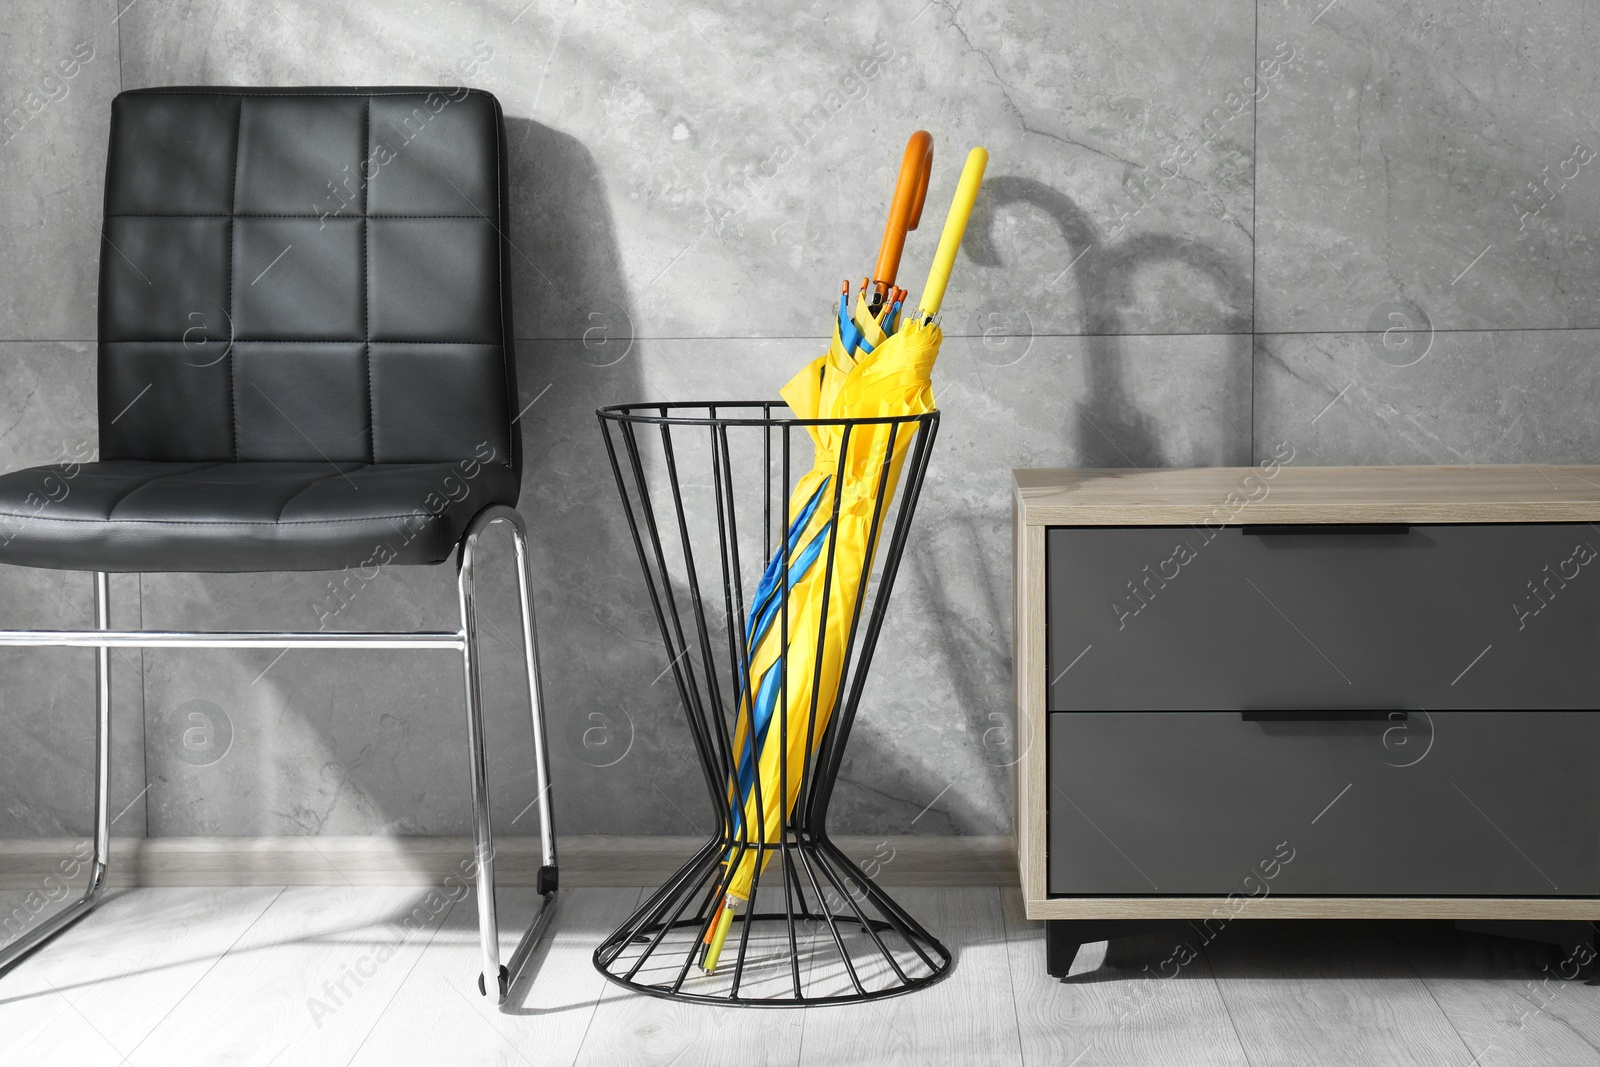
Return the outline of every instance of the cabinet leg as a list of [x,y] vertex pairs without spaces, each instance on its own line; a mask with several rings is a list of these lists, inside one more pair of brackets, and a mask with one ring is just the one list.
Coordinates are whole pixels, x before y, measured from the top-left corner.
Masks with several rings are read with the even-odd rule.
[[1083,945],[1123,937],[1149,933],[1168,925],[1158,920],[1046,920],[1046,941],[1047,971],[1052,977],[1061,978],[1066,977],[1075,959],[1078,949]]
[[1079,938],[1078,923],[1070,920],[1046,920],[1046,961],[1048,974],[1055,978],[1063,978],[1068,975],[1077,953],[1083,942]]

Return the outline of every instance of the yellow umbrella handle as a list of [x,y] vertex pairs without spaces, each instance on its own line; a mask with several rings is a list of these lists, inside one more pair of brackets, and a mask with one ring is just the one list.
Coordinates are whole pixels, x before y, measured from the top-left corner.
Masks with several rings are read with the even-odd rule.
[[924,290],[920,306],[921,312],[931,317],[939,311],[956,255],[977,196],[988,158],[988,152],[983,147],[973,147],[967,158],[943,230]]

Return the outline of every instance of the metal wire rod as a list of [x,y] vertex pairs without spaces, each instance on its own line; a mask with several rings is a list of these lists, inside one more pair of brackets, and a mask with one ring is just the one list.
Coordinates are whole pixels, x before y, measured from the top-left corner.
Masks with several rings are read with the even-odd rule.
[[418,648],[463,650],[466,638],[461,632],[441,631],[366,632],[268,632],[248,631],[214,632],[76,630],[0,630],[0,647],[181,648],[308,648],[383,649]]

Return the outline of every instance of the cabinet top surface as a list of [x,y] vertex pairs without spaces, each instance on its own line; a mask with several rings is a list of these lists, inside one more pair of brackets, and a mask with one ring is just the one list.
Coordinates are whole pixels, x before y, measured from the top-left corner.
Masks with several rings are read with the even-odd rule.
[[1014,469],[1015,498],[1025,525],[1151,525],[1205,522],[1216,524],[1382,522],[1600,522],[1600,466],[1489,465],[1477,466],[1300,467],[1270,461],[1265,466],[1232,468],[1082,469]]

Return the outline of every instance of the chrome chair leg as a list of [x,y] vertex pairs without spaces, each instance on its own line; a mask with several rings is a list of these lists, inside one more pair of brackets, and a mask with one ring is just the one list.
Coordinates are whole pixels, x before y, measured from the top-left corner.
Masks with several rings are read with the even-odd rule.
[[[96,905],[104,890],[109,862],[109,813],[111,722],[110,647],[96,647],[96,743],[95,830],[89,882],[81,897],[0,951],[0,974],[6,973],[34,951],[89,913]],[[94,576],[95,619],[98,630],[109,630],[109,575],[98,571]]]
[[558,866],[550,791],[551,786],[548,759],[548,744],[538,659],[537,636],[526,528],[520,514],[509,509],[505,519],[512,528],[518,579],[518,586],[535,760],[537,799],[541,840],[541,861],[536,884],[542,899],[539,913],[524,934],[509,962],[507,989],[515,984],[553,913],[559,890]]
[[492,826],[488,790],[479,662],[473,586],[476,542],[487,522],[475,522],[463,540],[458,561],[458,594],[463,637],[463,661],[473,813],[474,856],[482,958],[482,967],[479,979],[480,994],[488,995],[487,983],[494,983],[498,998],[503,999],[507,988],[506,975],[500,964],[493,864]]
[[[487,995],[490,982],[503,1003],[553,914],[559,886],[553,822],[549,802],[550,778],[525,527],[519,513],[505,505],[494,505],[477,514],[461,541],[458,558],[459,631],[355,632],[223,632],[113,631],[110,627],[108,574],[95,574],[96,631],[0,631],[0,647],[91,647],[96,650],[97,726],[96,827],[89,885],[83,896],[0,951],[0,975],[94,908],[104,889],[109,858],[110,712],[110,651],[116,647],[163,648],[291,648],[448,649],[461,651],[467,717],[481,946],[480,991]],[[494,860],[473,584],[477,540],[496,521],[512,527],[516,558],[540,808],[541,862],[536,886],[543,899],[540,911],[520,941],[507,966],[501,966],[494,889]]]
[[[549,801],[549,769],[525,528],[520,515],[509,507],[497,505],[480,512],[463,536],[458,562],[458,590],[464,639],[463,662],[468,721],[474,826],[474,842],[482,960],[479,988],[487,996],[489,983],[495,983],[499,1002],[504,1002],[551,917],[559,887],[553,823]],[[541,858],[537,887],[543,899],[540,912],[521,939],[507,966],[499,963],[498,925],[494,893],[492,826],[487,783],[480,672],[473,588],[477,542],[494,522],[505,522],[512,527],[519,580],[519,591],[535,753],[536,783],[540,810]]]
[[[108,868],[109,858],[111,747],[111,648],[103,646],[96,649],[96,693],[97,697],[96,738],[97,753],[95,807],[95,847],[90,886],[97,899]],[[110,630],[109,573],[96,571],[94,579],[96,629]]]

